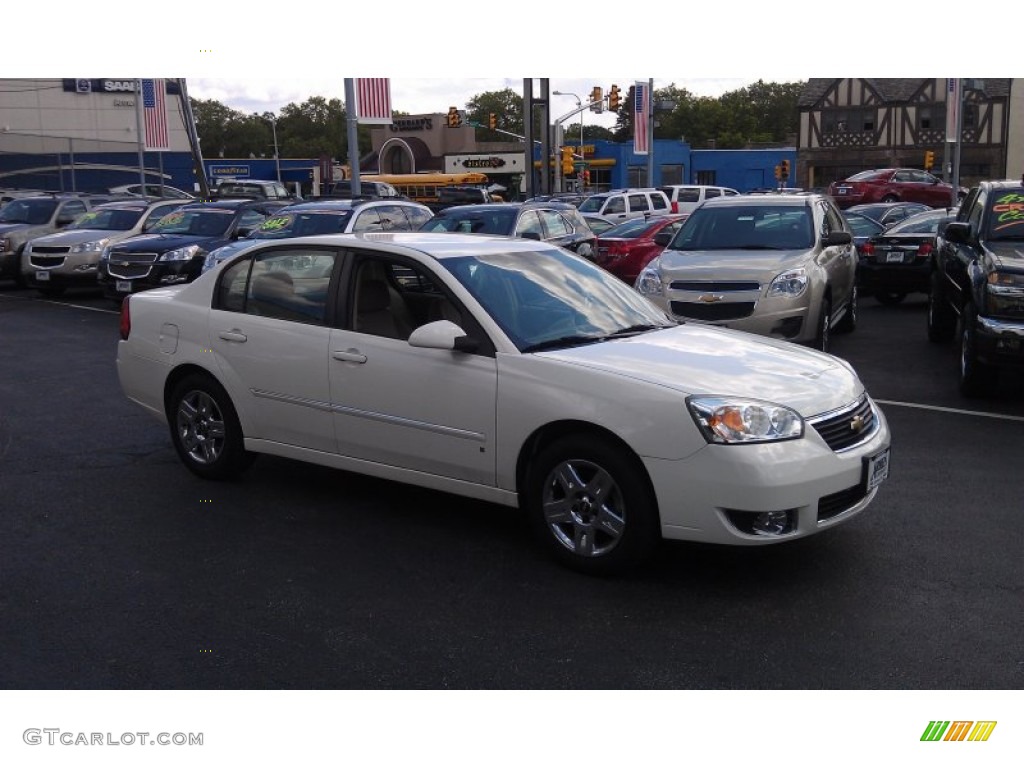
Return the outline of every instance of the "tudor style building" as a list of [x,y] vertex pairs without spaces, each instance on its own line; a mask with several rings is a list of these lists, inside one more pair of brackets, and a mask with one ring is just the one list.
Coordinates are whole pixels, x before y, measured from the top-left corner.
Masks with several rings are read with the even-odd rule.
[[[935,158],[933,173],[947,179],[954,145],[946,142],[947,79],[812,79],[808,80],[799,100],[800,120],[796,184],[805,188],[823,187],[863,170],[896,167],[923,168],[926,151],[931,150]],[[1015,81],[1019,90],[1024,81],[999,78],[964,82],[963,99],[960,184],[967,187],[980,180],[1019,175],[1022,169],[1010,168],[1012,138],[1020,140],[1019,117],[1011,118],[1019,109],[1011,109],[1011,87]]]

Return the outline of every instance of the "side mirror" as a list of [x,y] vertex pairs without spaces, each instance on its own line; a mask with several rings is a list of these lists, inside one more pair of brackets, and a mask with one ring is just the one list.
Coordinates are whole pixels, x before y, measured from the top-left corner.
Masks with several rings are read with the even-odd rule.
[[853,240],[852,236],[849,232],[839,231],[832,232],[825,238],[824,243],[825,247],[843,245],[851,243]]
[[669,232],[662,231],[657,233],[654,238],[654,243],[663,247],[667,247],[672,238],[673,233]]
[[950,242],[963,244],[969,242],[971,235],[971,226],[969,222],[964,222],[952,221],[945,227],[944,239]]
[[448,320],[438,320],[421,326],[415,329],[407,339],[410,346],[422,348],[450,350],[464,352],[474,352],[478,347],[478,341],[466,335],[462,328]]

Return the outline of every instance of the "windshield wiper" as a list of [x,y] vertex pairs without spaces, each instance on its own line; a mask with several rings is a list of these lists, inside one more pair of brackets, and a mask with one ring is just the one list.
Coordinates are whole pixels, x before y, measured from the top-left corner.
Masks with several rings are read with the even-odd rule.
[[569,336],[558,337],[535,343],[526,347],[521,351],[525,353],[541,351],[552,349],[570,347],[599,342],[605,340],[608,336],[600,335],[567,335]]
[[661,324],[640,324],[620,329],[601,338],[607,339],[638,335],[649,331],[674,327],[673,325]]

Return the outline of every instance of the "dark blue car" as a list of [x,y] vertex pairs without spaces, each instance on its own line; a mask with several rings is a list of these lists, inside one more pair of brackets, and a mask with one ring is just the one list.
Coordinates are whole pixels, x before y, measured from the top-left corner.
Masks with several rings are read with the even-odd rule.
[[248,235],[270,215],[282,207],[286,201],[223,200],[214,202],[188,204],[162,218],[149,232],[126,239],[104,251],[99,261],[98,280],[108,298],[118,299],[135,292],[151,288],[190,282],[201,274],[204,260],[208,252]]

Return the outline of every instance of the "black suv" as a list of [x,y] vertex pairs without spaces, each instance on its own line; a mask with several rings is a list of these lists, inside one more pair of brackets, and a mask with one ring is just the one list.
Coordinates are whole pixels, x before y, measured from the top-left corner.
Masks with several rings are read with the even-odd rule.
[[971,189],[960,208],[955,220],[947,225],[930,278],[928,308],[928,336],[932,342],[948,342],[959,331],[960,347],[959,388],[966,397],[980,395],[993,382],[999,367],[1024,367],[1024,183],[1013,181],[988,181]]
[[296,197],[290,193],[283,183],[277,181],[259,180],[242,180],[234,181],[230,180],[221,182],[213,191],[213,196],[218,199],[234,198],[246,198],[260,200],[276,200],[288,203],[296,202]]
[[573,251],[593,261],[596,247],[596,237],[577,209],[569,204],[554,202],[535,202],[531,203],[493,203],[478,205],[461,205],[445,209],[421,227],[422,232],[455,232],[507,236],[541,240]]
[[250,234],[269,216],[284,206],[284,201],[223,200],[214,202],[187,204],[164,217],[146,234],[136,235],[106,249],[100,257],[97,277],[106,296],[117,299],[134,292],[156,287],[189,282],[199,276],[207,253],[232,241]]

